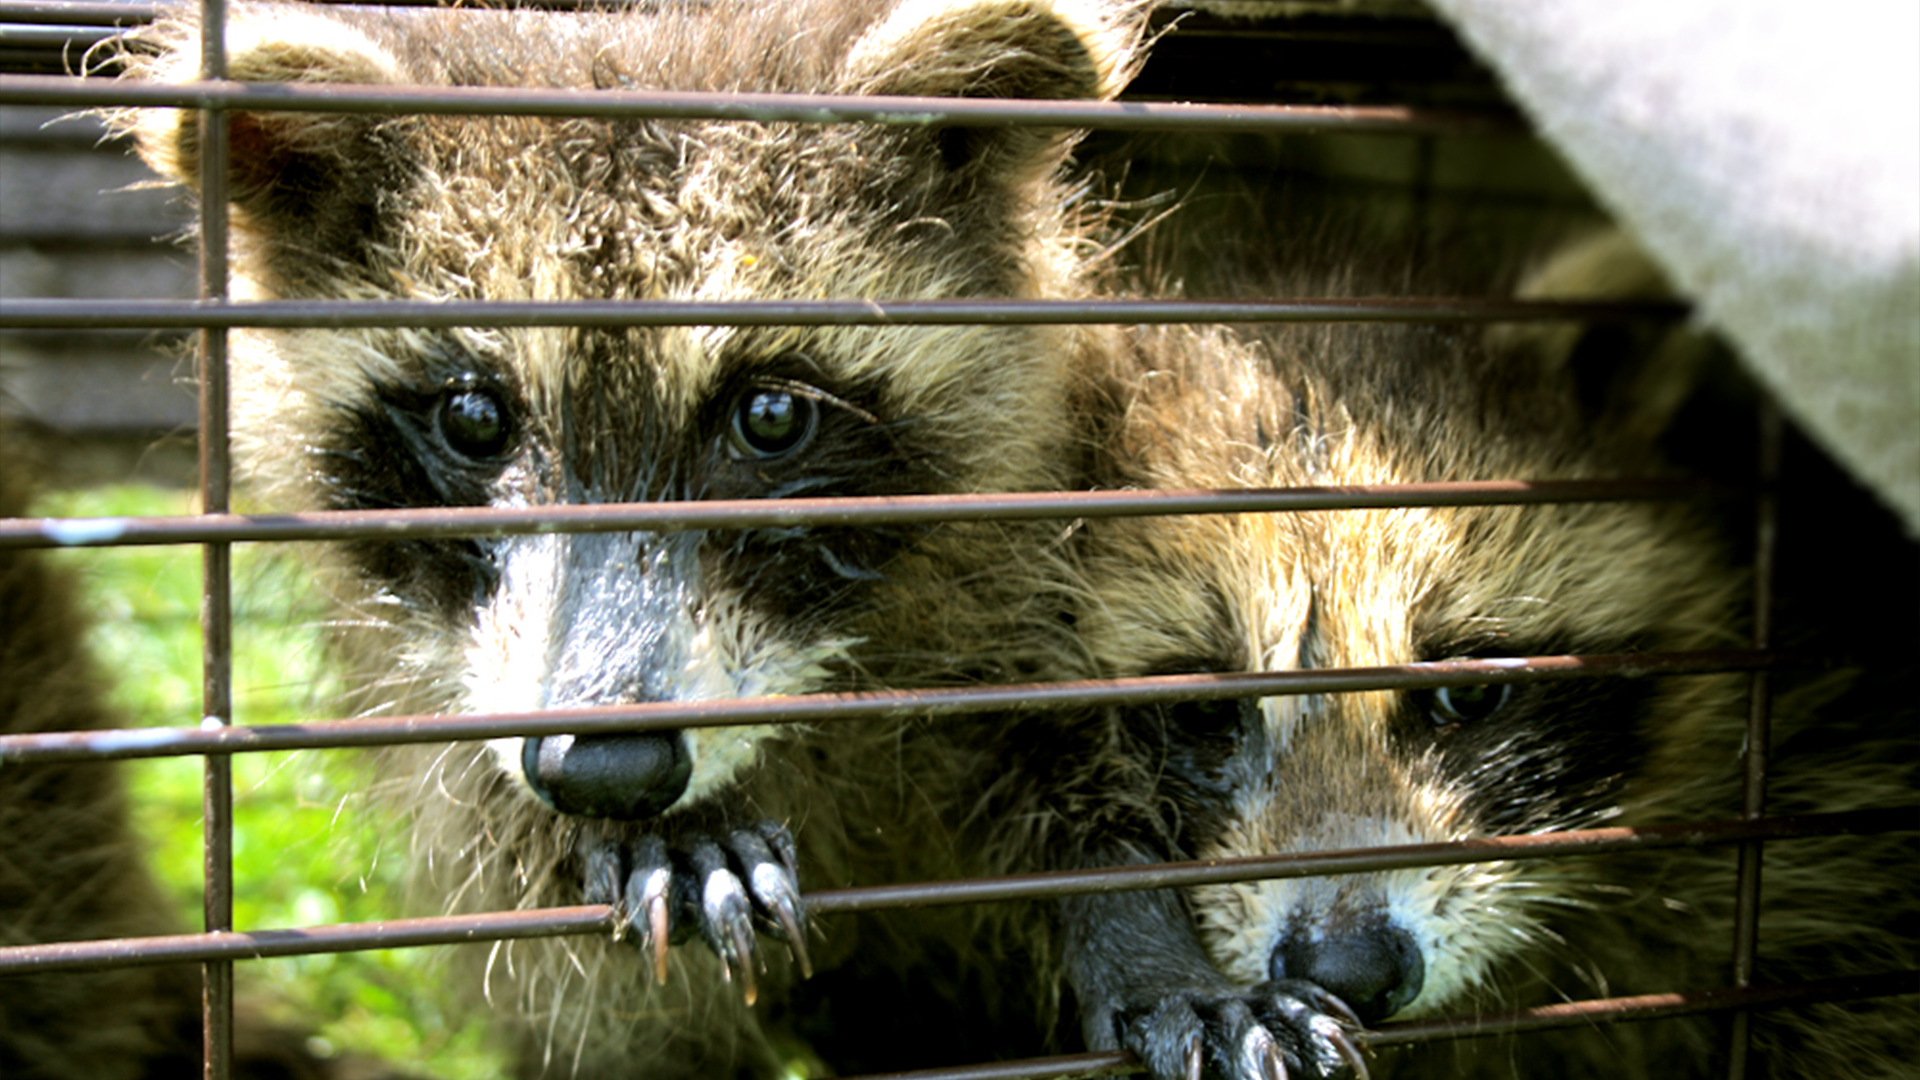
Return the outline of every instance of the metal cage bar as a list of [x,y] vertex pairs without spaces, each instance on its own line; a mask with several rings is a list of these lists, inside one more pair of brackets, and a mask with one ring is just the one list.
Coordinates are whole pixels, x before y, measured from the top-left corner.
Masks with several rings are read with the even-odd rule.
[[1011,325],[1342,322],[1466,323],[1672,319],[1686,315],[1686,305],[1662,302],[1541,301],[1450,297],[1373,297],[1258,300],[947,300],[521,301],[263,301],[238,303],[177,301],[15,300],[0,314],[0,329],[114,329],[462,327],[564,327],[863,325]]
[[763,123],[862,123],[916,127],[947,125],[1055,127],[1137,131],[1171,130],[1261,134],[1426,134],[1514,136],[1527,130],[1512,114],[1395,106],[1296,105],[1224,105],[1142,102],[1055,101],[747,92],[641,91],[479,87],[360,86],[344,84],[285,84],[269,87],[211,79],[193,83],[97,83],[58,76],[0,75],[0,103],[90,107],[107,105],[392,114],[569,116],[745,121]]
[[[1773,591],[1778,532],[1778,485],[1783,438],[1782,417],[1777,405],[1768,400],[1760,406],[1756,469],[1761,486],[1756,496],[1752,599],[1753,647],[1765,649],[1773,638]],[[1739,847],[1736,883],[1734,937],[1732,944],[1731,983],[1740,990],[1751,986],[1755,974],[1764,845],[1746,842]],[[1771,683],[1769,673],[1757,670],[1749,676],[1749,714],[1743,749],[1743,819],[1756,820],[1764,817],[1771,737]],[[1743,1009],[1733,1012],[1727,1034],[1728,1080],[1742,1080],[1747,1074],[1751,1048],[1750,1013]]]
[[1751,649],[1686,653],[1601,654],[1423,662],[1382,667],[1306,669],[1282,672],[1197,674],[923,690],[828,693],[686,702],[654,702],[508,713],[403,715],[261,727],[148,728],[67,733],[41,733],[0,737],[0,763],[131,759],[181,755],[359,747],[523,736],[677,730],[684,727],[836,722],[905,715],[947,716],[1015,709],[1040,709],[1519,683],[1555,680],[1765,671],[1795,658]]
[[[1602,854],[1873,833],[1902,827],[1914,812],[1914,806],[1642,827],[1609,827],[1554,833],[1479,838],[1463,841],[1078,870],[1034,872],[1009,876],[811,890],[805,896],[809,911],[817,915],[1022,900],[1260,880],[1331,876],[1444,865],[1591,856]],[[81,970],[110,965],[280,957],[381,948],[611,932],[617,915],[609,905],[593,905],[388,920],[377,923],[238,932],[230,931],[0,948],[0,971]],[[1907,973],[1920,990],[1920,971]]]
[[410,539],[514,535],[544,532],[657,531],[1050,519],[1070,520],[1108,517],[1629,501],[1684,500],[1741,496],[1747,491],[1686,480],[1626,479],[1618,480],[1509,480],[1247,489],[1138,490],[819,498],[574,505],[507,509],[452,507],[412,509],[77,519],[0,519],[0,549],[333,539],[370,535]]
[[[224,303],[228,295],[228,241],[229,117],[220,101],[207,101],[201,106],[198,168],[200,219],[198,250],[201,299],[207,303]],[[232,724],[233,652],[231,543],[214,539],[203,544],[202,632],[203,636],[203,727],[216,731]],[[227,513],[230,501],[228,329],[210,326],[201,333],[199,367],[199,458],[202,510],[210,515]],[[233,801],[231,755],[211,752],[204,757],[204,922],[209,934],[233,930]],[[227,1080],[232,1075],[234,970],[230,959],[209,959],[203,963],[203,1074],[206,1080]],[[210,81],[226,78],[226,0],[201,0],[202,36],[201,77]]]

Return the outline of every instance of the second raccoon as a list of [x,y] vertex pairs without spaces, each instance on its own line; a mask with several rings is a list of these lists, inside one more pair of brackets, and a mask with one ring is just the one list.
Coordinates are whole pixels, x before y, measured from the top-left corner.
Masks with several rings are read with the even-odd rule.
[[[1037,718],[1006,736],[1003,755],[1039,744],[1062,749],[998,786],[1000,810],[1025,808],[1007,849],[1035,843],[1076,865],[1295,853],[1735,816],[1747,701],[1744,675],[1687,675],[1307,695],[1119,710],[1075,719]],[[1724,986],[1731,945],[1732,854],[1689,850],[1604,859],[1493,862],[1064,900],[1064,975],[1079,996],[1089,1043],[1135,1049],[1159,1075],[1268,1076],[1342,1076],[1361,1067],[1334,1017],[1361,1022],[1506,1009],[1572,998]],[[1166,518],[1089,524],[1080,630],[1099,675],[1310,670],[1450,660],[1743,648],[1747,580],[1707,517],[1679,503],[1590,503]],[[1658,448],[1686,398],[1697,352],[1679,335],[1648,334],[1651,355],[1606,357],[1573,333],[1371,327],[1282,328],[1246,341],[1167,330],[1143,334],[1144,368],[1112,448],[1116,487],[1205,488],[1641,476],[1670,472]],[[1768,862],[1762,962],[1775,980],[1865,974],[1914,966],[1912,838],[1808,840],[1775,849]],[[1372,1071],[1397,1076],[1710,1076],[1718,1049],[1712,1020],[1686,1019],[1382,1052]],[[1778,731],[1812,751],[1777,774],[1773,805],[1822,811],[1909,802],[1915,727],[1893,715],[1876,720],[1814,685],[1783,702]],[[1917,1023],[1911,997],[1757,1015],[1757,1056],[1779,1075],[1910,1076]],[[1575,245],[1534,277],[1536,293],[1653,289],[1652,272],[1617,240]]]

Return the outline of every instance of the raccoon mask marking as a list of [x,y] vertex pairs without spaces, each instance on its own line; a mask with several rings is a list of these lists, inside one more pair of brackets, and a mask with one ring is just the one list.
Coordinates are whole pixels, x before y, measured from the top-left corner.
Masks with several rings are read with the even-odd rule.
[[[233,112],[231,182],[237,297],[443,300],[1059,297],[1083,295],[1080,223],[1058,171],[1073,140],[1061,131],[530,117],[384,116]],[[1072,405],[1096,333],[1069,327],[968,327],[351,329],[241,330],[232,334],[236,447],[262,494],[294,505],[345,509],[1043,490],[1080,485]],[[1056,525],[953,524],[930,529],[775,528],[339,544],[339,591],[377,667],[375,707],[516,710],[1039,676],[1068,635],[1041,579]],[[294,6],[236,5],[227,42],[233,79],[261,82],[735,90],[952,96],[1110,97],[1132,72],[1145,5],[1091,0],[725,0],[644,6],[630,14],[487,11],[320,11]],[[459,747],[414,760],[417,815],[430,859],[472,870],[456,887],[474,904],[614,902],[665,979],[668,941],[699,932],[753,993],[755,927],[786,937],[807,965],[787,819],[837,815],[812,793],[858,771],[840,758],[890,742],[883,731],[816,741],[771,727],[496,741],[479,761]],[[195,181],[197,127],[189,113],[127,112],[143,157],[174,180]],[[192,21],[162,21],[127,53],[134,77],[190,80],[201,54]],[[839,849],[829,834],[807,859]]]

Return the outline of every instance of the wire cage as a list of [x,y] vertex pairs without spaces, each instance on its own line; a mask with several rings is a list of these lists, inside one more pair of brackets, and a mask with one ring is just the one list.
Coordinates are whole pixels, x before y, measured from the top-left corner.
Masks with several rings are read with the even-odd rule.
[[[204,714],[210,722],[162,730],[0,736],[0,764],[196,755],[206,760],[206,931],[190,935],[0,947],[0,979],[9,973],[189,961],[205,966],[207,1076],[229,1076],[233,962],[262,957],[611,931],[615,914],[605,905],[288,929],[234,929],[230,754],[599,731],[670,730],[709,724],[852,723],[905,710],[935,716],[1029,708],[1431,687],[1522,680],[1741,671],[1752,673],[1743,804],[1724,819],[1675,826],[1603,828],[1406,847],[813,891],[804,895],[812,917],[914,905],[968,903],[1446,864],[1730,844],[1740,846],[1736,925],[1725,988],[1572,1002],[1500,1014],[1385,1023],[1357,1038],[1371,1047],[1711,1012],[1727,1013],[1728,1076],[1747,1075],[1747,1010],[1920,991],[1920,971],[1774,986],[1756,966],[1761,859],[1764,841],[1912,828],[1913,808],[1772,817],[1766,811],[1770,674],[1797,660],[1773,648],[1783,445],[1797,446],[1764,404],[1749,485],[1658,480],[1495,481],[1252,491],[1130,491],[809,500],[779,507],[756,501],[242,515],[230,512],[225,348],[230,327],[807,325],[1344,321],[1479,323],[1675,317],[1674,305],[1527,301],[1479,296],[1158,300],[892,302],[828,297],[814,301],[497,303],[230,302],[227,298],[226,168],[202,167],[198,300],[77,300],[8,295],[0,307],[0,332],[198,334],[203,355],[196,420],[165,404],[148,426],[189,422],[197,429],[202,513],[187,517],[96,521],[21,518],[0,522],[0,548],[200,544],[204,569]],[[621,531],[986,520],[1571,502],[1616,499],[1744,500],[1753,508],[1753,640],[1749,648],[1708,653],[1541,657],[1254,674],[1157,676],[1108,682],[842,694],[478,716],[390,716],[262,728],[232,727],[231,544],[372,536],[435,538],[573,530]],[[1139,152],[1127,134],[1205,133],[1285,167],[1387,175],[1421,205],[1450,172],[1468,186],[1530,173],[1528,197],[1579,195],[1484,73],[1441,26],[1409,5],[1358,18],[1339,4],[1300,3],[1283,18],[1243,21],[1210,10],[1162,12],[1167,30],[1121,104],[958,100],[943,105],[948,123],[1089,127],[1118,152]],[[255,87],[224,80],[223,58],[210,53],[199,84],[145,85],[64,75],[80,50],[151,18],[169,3],[0,0],[0,107],[72,109],[124,105],[199,109],[214,132],[229,109],[275,109],[778,120],[802,123],[901,123],[899,107],[886,99],[597,92]],[[940,1069],[925,1078],[1080,1076],[1138,1070],[1129,1054],[1107,1053]],[[16,247],[58,243],[63,237],[18,228],[3,240]],[[222,0],[202,0],[207,26],[223,26]],[[166,229],[138,221],[104,243]]]

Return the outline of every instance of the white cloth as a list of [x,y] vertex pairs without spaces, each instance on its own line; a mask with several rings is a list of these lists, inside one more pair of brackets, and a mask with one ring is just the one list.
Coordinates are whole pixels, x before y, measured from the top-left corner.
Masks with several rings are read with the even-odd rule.
[[1429,0],[1504,81],[1515,100],[1607,206],[1812,435],[1901,514],[1910,533],[1920,537],[1920,1],[1892,0]]

